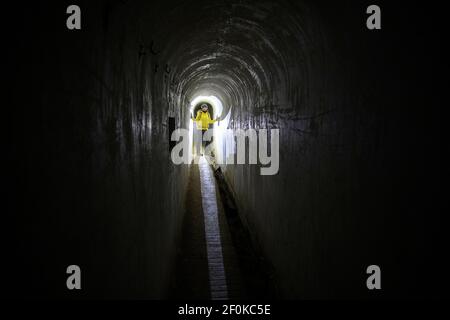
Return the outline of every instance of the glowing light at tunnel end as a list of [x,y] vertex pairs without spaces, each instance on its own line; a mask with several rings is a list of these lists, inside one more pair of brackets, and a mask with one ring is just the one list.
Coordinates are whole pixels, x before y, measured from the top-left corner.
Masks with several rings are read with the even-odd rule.
[[[245,164],[247,159],[246,154],[246,139],[248,139],[248,158],[249,164],[260,164],[267,167],[260,167],[260,175],[274,175],[278,173],[279,167],[279,129],[261,129],[257,130],[252,128],[246,129],[228,129],[228,122],[231,116],[230,108],[226,116],[220,121],[214,123],[214,128],[209,130],[203,135],[196,137],[203,137],[205,141],[210,141],[211,137],[214,137],[213,142],[205,148],[204,154],[209,157],[213,156],[214,159],[217,164]],[[174,130],[171,137],[171,141],[178,141],[171,151],[171,159],[174,164],[191,164],[193,159],[193,141],[194,131],[193,120],[189,121],[189,130],[181,128]],[[190,114],[193,119],[193,113],[194,107],[203,102],[208,103],[212,106],[213,110],[214,118],[219,118],[223,117],[223,106],[220,100],[214,96],[197,96],[190,104]],[[270,136],[270,143],[267,142]],[[270,147],[270,156],[268,151]],[[236,156],[236,163],[234,157]]]

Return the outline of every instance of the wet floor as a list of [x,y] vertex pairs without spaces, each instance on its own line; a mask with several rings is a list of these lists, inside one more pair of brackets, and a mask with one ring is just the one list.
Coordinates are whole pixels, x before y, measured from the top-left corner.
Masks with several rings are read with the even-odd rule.
[[209,284],[210,294],[212,299],[228,299],[228,291],[224,265],[220,227],[219,224],[219,218],[216,189],[214,177],[208,164],[205,157],[201,157],[198,167],[200,174],[200,182],[204,223],[208,267],[209,273]]
[[192,165],[186,199],[186,213],[183,222],[181,244],[179,250],[171,297],[179,299],[211,299],[215,300],[251,298],[272,296],[272,288],[268,289],[266,284],[270,282],[269,276],[261,270],[259,260],[243,231],[241,225],[236,223],[236,217],[228,217],[229,199],[223,199],[223,185],[219,185],[212,168],[204,157],[200,157],[197,165]]

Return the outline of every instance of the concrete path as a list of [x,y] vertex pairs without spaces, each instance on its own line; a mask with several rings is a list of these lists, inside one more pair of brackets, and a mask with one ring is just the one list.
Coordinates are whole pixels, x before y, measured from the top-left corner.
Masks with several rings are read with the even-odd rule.
[[203,157],[199,159],[198,165],[192,165],[187,195],[186,212],[183,224],[182,245],[180,249],[175,282],[172,297],[183,299],[237,299],[246,297],[235,249],[232,242],[228,224],[226,218],[215,178],[211,168],[206,159]]

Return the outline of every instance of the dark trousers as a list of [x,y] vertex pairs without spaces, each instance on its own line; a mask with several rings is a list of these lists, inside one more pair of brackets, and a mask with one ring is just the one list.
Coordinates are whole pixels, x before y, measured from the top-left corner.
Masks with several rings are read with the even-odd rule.
[[205,133],[209,130],[205,129],[207,130],[197,130],[198,136],[196,146],[196,150],[197,154],[203,154],[205,151],[206,146],[210,144],[212,140],[210,141],[204,141],[204,137]]

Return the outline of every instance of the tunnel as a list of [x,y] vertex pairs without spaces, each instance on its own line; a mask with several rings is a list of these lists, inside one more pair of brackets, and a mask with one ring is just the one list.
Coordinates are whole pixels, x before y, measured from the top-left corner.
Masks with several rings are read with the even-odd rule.
[[[2,21],[7,62],[4,67],[8,80],[4,110],[5,168],[5,224],[6,286],[11,296],[34,298],[116,298],[161,299],[171,298],[284,299],[414,297],[441,295],[442,260],[443,226],[439,221],[440,181],[440,104],[437,95],[426,94],[440,89],[430,82],[440,60],[428,48],[439,48],[438,36],[427,27],[403,23],[406,16],[415,17],[420,9],[381,2],[384,29],[372,32],[365,27],[367,1],[219,0],[114,1],[76,1],[81,10],[81,30],[66,29],[68,2],[42,2],[13,7]],[[208,103],[214,119],[214,140],[219,154],[226,144],[222,130],[279,130],[279,168],[274,175],[260,175],[262,164],[201,163],[174,164],[171,160],[173,130],[193,128],[192,118],[201,103]],[[214,290],[208,265],[209,238],[220,239],[218,261],[222,262]],[[366,267],[379,264],[383,272],[383,291],[366,290]],[[67,265],[79,265],[82,271],[82,290],[66,290]],[[214,202],[215,221],[204,219],[207,198]],[[207,236],[209,223],[215,231],[216,235]],[[210,184],[205,192],[202,183]]]

